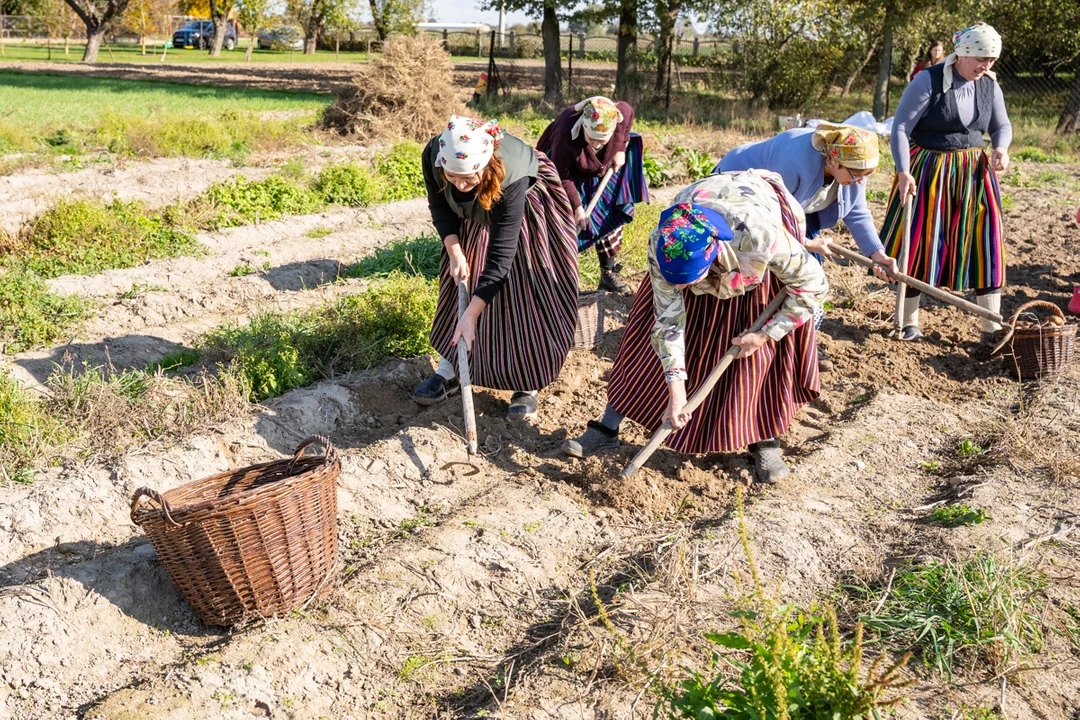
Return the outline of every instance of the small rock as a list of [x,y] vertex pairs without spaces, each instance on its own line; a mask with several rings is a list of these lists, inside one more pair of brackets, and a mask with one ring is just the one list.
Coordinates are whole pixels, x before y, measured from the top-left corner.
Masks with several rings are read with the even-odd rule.
[[867,466],[865,462],[856,459],[855,463],[856,469],[860,472],[864,472]]
[[482,619],[479,614],[473,614],[470,618],[470,624],[474,629],[478,629],[481,627]]

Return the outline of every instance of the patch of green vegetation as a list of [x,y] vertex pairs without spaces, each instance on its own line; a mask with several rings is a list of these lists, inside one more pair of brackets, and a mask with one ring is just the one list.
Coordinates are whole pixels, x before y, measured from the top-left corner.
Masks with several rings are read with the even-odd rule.
[[201,355],[197,350],[186,348],[184,349],[167,355],[158,361],[148,364],[145,370],[150,373],[174,371],[184,367],[189,367],[197,364],[201,360]]
[[889,191],[868,189],[866,192],[867,201],[887,202],[889,198]]
[[0,339],[5,353],[16,353],[53,342],[61,338],[69,328],[81,321],[88,311],[88,304],[77,296],[55,294],[49,291],[45,282],[39,275],[20,265],[4,270],[0,269]]
[[420,508],[415,516],[402,520],[399,524],[396,535],[401,539],[405,539],[426,527],[433,527],[436,523],[436,518],[439,508],[425,505]]
[[442,243],[436,235],[425,234],[415,237],[393,242],[379,248],[371,255],[345,268],[341,277],[350,278],[385,278],[396,272],[421,276],[428,279],[434,279],[438,277],[441,259]]
[[524,525],[525,532],[531,533],[539,529],[542,525],[542,521],[533,521],[535,522],[528,523]]
[[314,180],[313,187],[328,204],[356,207],[367,207],[380,202],[383,196],[382,180],[375,171],[354,162],[347,162],[328,166],[321,170]]
[[404,200],[424,195],[425,189],[422,167],[422,158],[423,146],[417,143],[407,141],[395,143],[388,152],[376,156],[374,162],[375,171],[384,183],[382,194],[382,202]]
[[109,269],[133,267],[152,259],[198,254],[202,248],[193,234],[169,222],[162,214],[150,211],[140,202],[62,199],[24,225],[17,235],[0,242],[0,251],[28,269],[46,278],[72,273],[90,274]]
[[985,453],[985,449],[970,438],[962,438],[958,443],[956,449],[956,454],[959,459],[967,459],[979,456]]
[[251,384],[253,400],[262,400],[341,372],[368,367],[389,357],[413,357],[430,351],[428,337],[437,297],[437,283],[396,273],[362,292],[318,308],[290,313],[266,312],[256,316],[245,326],[229,325],[209,333],[202,342],[203,355],[210,361],[233,361]]
[[952,504],[937,507],[931,515],[931,520],[940,525],[947,527],[969,526],[979,524],[991,518],[983,509],[971,507],[963,504]]
[[1008,212],[1014,209],[1015,205],[1015,199],[1010,195],[1006,194],[1002,194],[1001,198],[1002,206],[1002,211]]
[[314,213],[323,207],[322,198],[304,185],[276,173],[260,181],[254,181],[242,176],[238,176],[213,184],[203,195],[201,199],[219,212],[213,222],[216,227],[231,227],[278,219],[288,215]]
[[328,236],[334,232],[333,228],[326,226],[318,226],[311,228],[304,233],[304,236],[310,239],[317,239]]
[[271,264],[267,261],[255,267],[246,263],[241,263],[228,273],[229,276],[234,277],[243,277],[261,272],[265,272],[271,270]]
[[0,484],[16,483],[29,484],[32,480],[31,463],[39,459],[42,452],[67,438],[68,431],[64,424],[49,414],[40,396],[28,391],[5,371],[0,370]]
[[418,679],[418,674],[439,660],[439,658],[421,654],[415,654],[409,656],[404,662],[398,673],[399,680],[403,682],[407,682],[411,680]]
[[866,627],[876,633],[885,646],[917,650],[926,666],[951,678],[959,663],[971,671],[983,666],[995,674],[1015,662],[1039,651],[1044,643],[1038,596],[1046,584],[1042,574],[1019,561],[980,550],[966,559],[931,560],[924,565],[907,569],[897,575],[883,600],[876,593],[858,589],[875,608],[860,618]]
[[643,155],[643,167],[647,185],[652,188],[659,188],[671,183],[673,177],[669,170],[668,165],[662,160],[651,155],[646,151]]
[[[633,221],[624,227],[623,245],[617,260],[622,266],[621,277],[631,278],[647,271],[648,240],[652,232],[657,226],[660,214],[664,208],[654,201],[652,204],[639,204],[635,206],[635,216]],[[579,255],[579,283],[582,288],[596,287],[600,276],[600,270],[596,253],[591,250]]]
[[932,460],[928,461],[924,461],[920,462],[920,468],[926,471],[931,472],[935,472],[941,467],[941,463],[936,460]]
[[688,175],[692,180],[696,180],[705,177],[710,174],[716,163],[708,153],[700,150],[683,148],[677,148],[674,152],[675,155],[681,157],[686,165]]
[[1052,163],[1063,162],[1062,158],[1052,153],[1048,153],[1040,147],[1028,146],[1017,148],[1010,149],[1010,158],[1015,161],[1027,161],[1041,163]]
[[168,289],[162,286],[144,283],[133,283],[130,289],[119,296],[122,299],[129,300],[138,298],[152,292],[168,292]]

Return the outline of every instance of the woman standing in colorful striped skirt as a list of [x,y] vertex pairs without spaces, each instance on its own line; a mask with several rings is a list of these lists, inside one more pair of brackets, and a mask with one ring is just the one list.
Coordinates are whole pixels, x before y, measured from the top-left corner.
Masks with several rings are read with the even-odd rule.
[[[890,139],[897,172],[881,234],[890,257],[899,258],[901,253],[904,202],[909,196],[915,198],[908,266],[901,271],[929,284],[957,291],[973,289],[979,306],[1000,314],[1000,292],[1005,282],[1005,260],[1000,193],[995,173],[1007,169],[1012,131],[1001,91],[991,70],[1002,48],[999,33],[982,22],[955,34],[955,50],[944,62],[917,74],[904,92],[897,109]],[[902,320],[902,339],[911,340],[923,337],[919,327],[920,293],[908,287]],[[1000,325],[983,318],[981,328],[982,343],[991,342]],[[994,150],[989,158],[985,152],[983,135],[989,132]]]
[[[445,131],[425,147],[422,164],[432,221],[443,243],[438,302],[430,338],[441,357],[437,370],[412,392],[414,401],[426,405],[439,403],[458,390],[455,344],[461,339],[468,349],[471,381],[478,386],[514,391],[507,416],[528,419],[537,414],[537,392],[556,378],[572,345],[577,318],[578,277],[576,235],[571,207],[552,162],[522,141],[500,131],[497,124],[452,115]],[[465,282],[472,294],[466,311],[459,321],[457,284]]]
[[[585,434],[562,445],[567,454],[580,458],[619,444],[618,429],[625,416],[654,431],[670,419],[675,430],[666,441],[669,447],[683,453],[727,452],[750,445],[758,480],[770,483],[788,474],[776,438],[785,432],[798,409],[819,394],[814,317],[829,292],[822,266],[802,246],[805,219],[801,207],[784,187],[781,176],[762,170],[710,175],[681,190],[649,240],[649,281],[642,284],[635,298],[609,380],[608,405],[601,421],[590,421]],[[692,416],[684,411],[688,393],[695,392],[732,344],[740,345],[739,357]],[[779,311],[757,332],[746,331],[784,285],[789,291]]]
[[[582,253],[595,245],[601,268],[599,288],[619,293],[628,293],[630,289],[618,276],[616,257],[621,247],[624,225],[632,221],[635,203],[648,201],[643,165],[643,149],[640,136],[630,133],[635,113],[629,104],[597,96],[565,108],[541,135],[537,147],[548,155],[558,171],[568,198],[573,206],[578,230],[578,250]],[[597,191],[603,194],[590,218],[586,216],[585,210]],[[610,169],[614,171],[611,179],[602,189],[598,181]]]
[[[866,201],[865,180],[876,171],[879,156],[877,135],[851,126],[822,124],[814,128],[796,128],[779,134],[768,140],[742,145],[725,154],[713,172],[735,171],[757,168],[780,173],[787,189],[801,205],[806,215],[806,239],[804,246],[820,261],[822,255],[832,255],[829,236],[820,234],[843,221],[863,254],[891,270],[896,270],[896,261],[885,253]],[[822,371],[830,371],[831,365],[819,347],[819,366]],[[880,278],[888,279],[883,271],[875,269]]]

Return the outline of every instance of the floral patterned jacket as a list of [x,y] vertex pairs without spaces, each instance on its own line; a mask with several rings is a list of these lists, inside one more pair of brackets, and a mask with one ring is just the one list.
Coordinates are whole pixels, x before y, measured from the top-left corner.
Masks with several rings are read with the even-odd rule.
[[[732,241],[719,243],[719,251],[705,278],[686,290],[698,294],[709,294],[721,299],[736,297],[762,282],[769,270],[786,286],[789,293],[779,311],[762,329],[769,337],[777,341],[812,318],[821,309],[830,289],[821,264],[802,247],[802,238],[805,233],[805,217],[799,204],[786,190],[788,204],[798,226],[798,238],[784,229],[779,198],[766,176],[783,186],[781,177],[775,173],[752,170],[712,175],[683,188],[671,204],[692,203],[720,212],[728,222],[733,234]],[[653,346],[661,361],[667,382],[686,379],[685,346],[686,313],[682,291],[667,282],[661,274],[656,255],[658,229],[649,238],[648,261],[654,300],[654,324],[651,336]]]

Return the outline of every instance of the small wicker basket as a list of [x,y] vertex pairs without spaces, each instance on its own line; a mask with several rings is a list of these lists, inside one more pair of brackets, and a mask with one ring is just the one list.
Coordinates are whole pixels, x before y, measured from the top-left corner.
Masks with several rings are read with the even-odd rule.
[[1050,309],[1063,321],[1061,325],[1037,325],[1033,327],[1015,329],[1012,339],[1006,344],[1003,354],[1005,366],[1010,371],[1017,371],[1021,378],[1048,378],[1067,372],[1072,364],[1078,324],[1065,322],[1065,316],[1057,305],[1044,301],[1031,301],[1018,308],[1009,322],[1014,328],[1022,313],[1031,308],[1038,307]]
[[[203,621],[211,625],[231,625],[241,621],[291,611],[313,599],[329,586],[337,558],[337,511],[336,482],[342,466],[335,450],[326,437],[312,437],[299,444],[293,458],[250,466],[189,483],[162,494],[148,488],[137,489],[131,501],[131,519],[147,533],[162,562],[183,596]],[[318,441],[326,448],[323,456],[302,456],[305,447]]]
[[575,330],[573,350],[586,350],[594,348],[602,342],[604,331],[604,317],[605,309],[604,305],[605,291],[587,291],[578,293],[578,322]]

